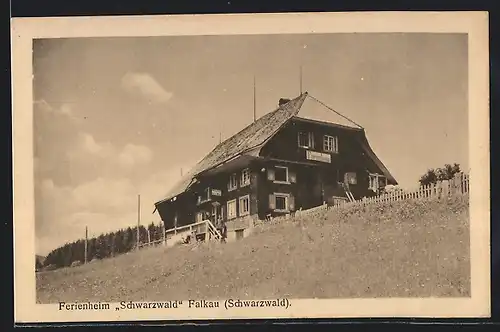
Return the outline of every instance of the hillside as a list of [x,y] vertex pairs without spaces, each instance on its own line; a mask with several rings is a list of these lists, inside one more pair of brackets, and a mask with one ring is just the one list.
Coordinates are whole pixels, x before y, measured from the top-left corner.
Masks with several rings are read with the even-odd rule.
[[59,301],[85,301],[159,300],[196,298],[210,299],[231,297],[250,298],[266,298],[280,296],[295,298],[375,297],[470,296],[468,196],[438,201],[409,201],[378,204],[362,207],[351,207],[319,212],[315,215],[299,217],[279,223],[259,226],[251,236],[239,241],[225,244],[213,243],[172,248],[157,247],[104,260],[82,266],[37,274],[37,301],[43,303],[51,303]]

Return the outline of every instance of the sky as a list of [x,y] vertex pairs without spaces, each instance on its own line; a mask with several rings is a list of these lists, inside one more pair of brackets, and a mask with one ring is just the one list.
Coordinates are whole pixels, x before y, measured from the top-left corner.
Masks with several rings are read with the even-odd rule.
[[302,67],[302,89],[364,127],[371,147],[403,188],[416,187],[420,176],[429,168],[441,167],[446,163],[460,163],[463,169],[468,169],[467,35],[463,34],[335,34],[216,36],[193,36],[47,39],[34,41],[33,58],[36,252],[43,255],[62,244],[84,237],[86,225],[91,236],[137,224],[137,195],[141,194],[141,224],[159,223],[159,216],[153,213],[154,205],[185,172],[220,142],[248,125],[253,119],[253,84],[255,76],[257,118],[274,110],[280,98],[294,98],[300,94],[300,67]]

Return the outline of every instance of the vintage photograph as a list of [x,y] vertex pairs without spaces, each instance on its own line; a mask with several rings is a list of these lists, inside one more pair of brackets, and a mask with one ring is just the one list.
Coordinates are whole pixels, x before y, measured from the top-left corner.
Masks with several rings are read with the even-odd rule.
[[[470,40],[467,32],[394,32],[331,32],[108,36],[81,36],[32,39],[32,73],[33,259],[35,305],[53,305],[55,311],[128,311],[145,308],[227,310],[231,308],[271,307],[285,310],[301,300],[382,299],[472,299],[471,189],[479,167],[471,162],[473,126],[470,114]],[[490,220],[473,220],[485,224]]]

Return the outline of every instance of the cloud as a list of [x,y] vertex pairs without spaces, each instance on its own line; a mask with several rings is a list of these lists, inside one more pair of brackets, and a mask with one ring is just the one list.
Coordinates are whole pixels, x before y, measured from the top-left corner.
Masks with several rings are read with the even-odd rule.
[[148,164],[152,159],[152,151],[148,147],[139,145],[131,144],[127,144],[120,153],[118,157],[118,160],[122,166],[127,167],[131,167],[137,164]]
[[44,179],[36,182],[36,249],[38,254],[46,254],[62,244],[83,238],[85,227],[89,227],[89,233],[93,236],[127,227],[134,227],[137,222],[137,195],[141,194],[141,224],[146,225],[152,222],[156,224],[161,222],[157,213],[153,214],[155,202],[163,198],[166,193],[180,178],[180,168],[186,170],[194,163],[188,162],[155,173],[145,178],[143,182],[135,184],[128,178],[109,178],[101,177],[73,187],[56,185],[51,179]]
[[65,243],[82,238],[86,226],[95,235],[129,226],[133,226],[137,219],[136,214],[136,190],[130,181],[126,178],[118,179],[109,179],[99,178],[72,188],[68,186],[58,186],[50,179],[45,179],[37,183],[36,198],[36,245],[37,253],[46,254],[51,250]]
[[78,142],[75,148],[67,152],[69,158],[76,167],[89,164],[98,165],[101,170],[109,168],[115,172],[119,169],[126,170],[143,165],[149,164],[153,158],[153,154],[150,148],[144,145],[128,144],[121,148],[114,147],[110,142],[97,142],[91,134],[83,132],[78,134]]
[[79,135],[80,141],[80,145],[83,151],[95,155],[102,155],[102,154],[106,155],[106,151],[111,152],[112,148],[112,146],[108,144],[109,145],[104,146],[103,144],[98,144],[95,140],[93,136],[87,133],[80,133]]
[[67,103],[63,103],[59,108],[54,107],[44,100],[45,99],[42,99],[34,101],[35,111],[39,111],[44,112],[50,115],[64,117],[71,120],[76,121],[80,121],[80,119],[76,116],[73,108],[71,104]]
[[127,72],[123,77],[121,81],[122,87],[127,91],[134,94],[140,94],[148,100],[153,103],[166,103],[173,97],[172,93],[165,90],[150,74],[145,73],[141,73]]
[[92,211],[93,213],[100,212],[104,213],[117,212],[128,206],[132,205],[133,198],[136,194],[136,191],[130,180],[126,178],[118,179],[109,179],[100,178],[77,186],[72,192],[72,199],[76,208],[80,211]]

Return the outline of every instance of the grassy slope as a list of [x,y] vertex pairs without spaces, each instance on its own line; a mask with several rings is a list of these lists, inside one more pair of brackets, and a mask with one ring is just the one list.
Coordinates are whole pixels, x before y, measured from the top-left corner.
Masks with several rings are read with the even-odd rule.
[[284,296],[295,298],[314,298],[422,296],[470,296],[468,201],[462,197],[445,201],[410,201],[319,212],[315,215],[275,224],[258,227],[253,235],[240,241],[224,244],[214,243],[181,247],[165,250],[162,246],[78,267],[37,274],[38,302],[75,301],[161,300],[174,299],[214,299],[222,297],[261,298]]

